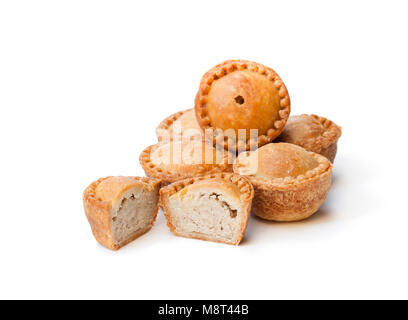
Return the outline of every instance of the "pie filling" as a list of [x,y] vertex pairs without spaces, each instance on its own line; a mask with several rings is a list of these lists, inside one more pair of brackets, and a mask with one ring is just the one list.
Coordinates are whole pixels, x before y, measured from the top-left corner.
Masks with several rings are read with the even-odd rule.
[[125,194],[117,207],[112,210],[111,219],[111,226],[113,238],[116,245],[120,245],[125,242],[134,235],[142,232],[151,225],[156,214],[156,205],[158,197],[156,193],[137,190],[133,190]]
[[194,190],[185,192],[181,195],[177,193],[173,195],[169,198],[169,207],[171,214],[170,220],[177,233],[184,236],[203,236],[212,240],[219,241],[233,241],[240,233],[241,220],[242,216],[240,203],[227,193],[208,189],[206,190]]

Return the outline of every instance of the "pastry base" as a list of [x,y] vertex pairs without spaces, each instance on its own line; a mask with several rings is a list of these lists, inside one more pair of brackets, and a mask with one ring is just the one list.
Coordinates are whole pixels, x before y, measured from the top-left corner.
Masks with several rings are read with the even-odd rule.
[[285,222],[304,220],[314,214],[321,206],[325,200],[331,185],[331,170],[329,170],[311,180],[306,180],[305,182],[281,189],[282,188],[264,185],[260,185],[252,181],[255,192],[255,196],[252,205],[252,213],[263,219],[274,221]]

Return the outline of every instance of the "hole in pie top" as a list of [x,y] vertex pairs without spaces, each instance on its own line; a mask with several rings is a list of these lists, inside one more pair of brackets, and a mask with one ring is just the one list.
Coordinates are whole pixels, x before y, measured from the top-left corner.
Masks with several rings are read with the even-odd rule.
[[245,102],[244,98],[240,95],[239,95],[235,97],[235,102],[241,105]]

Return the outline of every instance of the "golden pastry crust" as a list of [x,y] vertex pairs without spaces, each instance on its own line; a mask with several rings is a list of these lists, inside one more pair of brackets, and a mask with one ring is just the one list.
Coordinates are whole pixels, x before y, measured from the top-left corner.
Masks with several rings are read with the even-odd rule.
[[[156,133],[159,143],[166,143],[170,141],[176,140],[180,140],[183,138],[187,138],[190,140],[201,140],[203,136],[201,129],[196,119],[194,109],[190,108],[173,114],[163,120],[156,129]],[[179,125],[179,131],[174,132],[173,127],[177,122]],[[182,136],[184,135],[188,135],[188,137]]]
[[[190,178],[178,181],[160,189],[160,198],[159,202],[164,212],[167,221],[167,225],[172,233],[178,236],[185,237],[184,235],[177,233],[175,226],[171,223],[171,219],[169,215],[169,198],[176,193],[181,192],[185,188],[196,184],[200,184],[199,187],[205,187],[227,189],[229,193],[234,193],[241,203],[243,208],[244,218],[241,222],[240,227],[240,233],[238,238],[233,242],[215,241],[230,244],[237,245],[240,243],[244,236],[249,220],[252,200],[254,196],[254,190],[252,185],[245,177],[232,173],[217,173],[203,176]],[[214,241],[214,240],[204,235],[195,234],[192,238],[209,241]]]
[[337,150],[337,142],[340,137],[342,132],[341,127],[337,125],[333,122],[325,118],[313,114],[311,115],[302,114],[289,117],[288,121],[281,135],[275,140],[278,142],[283,142],[295,144],[304,148],[309,151],[321,154],[327,158],[333,163]]
[[[231,154],[224,150],[218,150],[203,140],[201,141],[195,140],[187,143],[180,141],[175,141],[165,144],[160,144],[152,145],[143,150],[139,158],[140,163],[144,170],[147,176],[163,180],[164,184],[172,183],[176,181],[192,177],[221,172],[232,172],[232,167]],[[202,154],[197,156],[193,151],[193,155],[188,163],[183,162],[183,156],[190,150],[201,150]],[[174,163],[173,158],[169,155],[173,155],[174,150],[181,150],[182,156],[174,158],[181,163]],[[213,154],[208,156],[207,152],[209,149],[213,149]],[[160,154],[163,150],[163,156],[160,160]],[[177,143],[181,147],[174,147]]]
[[120,245],[116,245],[112,236],[111,227],[111,219],[110,214],[112,209],[120,199],[122,194],[128,190],[138,185],[145,187],[148,191],[159,190],[161,186],[161,182],[159,179],[142,177],[118,177],[108,176],[97,180],[90,184],[85,190],[83,194],[83,200],[85,213],[95,238],[100,244],[112,250],[117,250],[129,243],[150,230],[157,216],[158,208],[158,203],[156,209],[156,215],[150,227],[135,234],[125,242]]
[[[234,172],[240,174],[244,174],[253,185],[255,190],[255,195],[252,207],[252,212],[263,219],[277,221],[296,221],[306,219],[316,212],[322,205],[327,195],[331,185],[331,180],[332,164],[322,155],[307,151],[302,148],[292,144],[280,143],[273,143],[262,147],[254,152],[261,152],[269,156],[269,153],[278,153],[273,161],[268,163],[271,168],[278,167],[277,169],[261,168],[269,162],[260,160],[260,166],[255,174],[250,168],[251,163],[248,163],[248,152],[240,155],[234,164]],[[294,154],[293,158],[283,155],[281,161],[278,154],[282,152],[279,148],[287,148],[289,155],[292,151]],[[263,158],[258,154],[257,158]]]
[[[244,60],[228,60],[216,66],[207,72],[202,78],[195,102],[195,110],[198,123],[203,130],[214,129],[213,142],[233,150],[248,150],[253,146],[261,146],[272,141],[282,132],[290,113],[290,99],[287,89],[278,74],[272,69],[258,63]],[[233,129],[236,136],[239,129],[246,129],[245,139],[238,138],[236,142],[224,131],[225,137],[218,129],[224,130]],[[249,129],[258,129],[258,135],[255,140],[250,138]]]

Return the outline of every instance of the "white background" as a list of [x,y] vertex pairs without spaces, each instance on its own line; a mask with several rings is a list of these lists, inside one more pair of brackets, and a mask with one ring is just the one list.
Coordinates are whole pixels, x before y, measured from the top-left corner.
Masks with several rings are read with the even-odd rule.
[[[1,164],[0,298],[132,298],[136,299],[201,298],[259,299],[289,298],[408,298],[408,258],[407,159],[408,9],[406,1],[140,1],[1,1],[0,6],[0,116]],[[191,107],[202,74],[217,63],[234,58],[254,60],[274,68],[286,83],[292,102],[292,114],[315,113],[333,120],[344,128],[335,164],[333,186],[322,209],[308,221],[294,223],[268,223],[252,217],[244,242],[238,247],[176,237],[168,231],[162,213],[151,232],[117,252],[112,252],[98,245],[92,235],[82,207],[82,192],[94,179],[109,175],[144,175],[138,161],[139,152],[155,141],[154,129],[163,118],[177,111]]]

